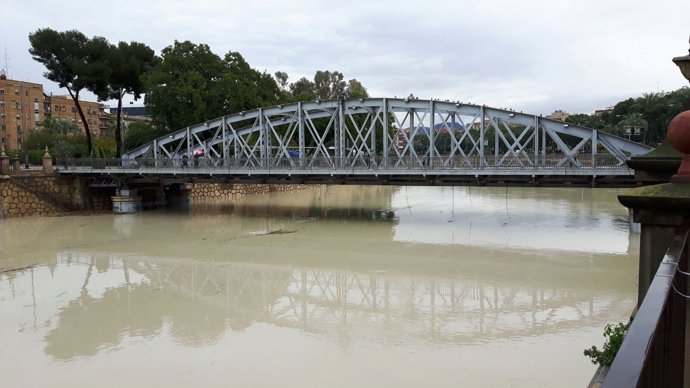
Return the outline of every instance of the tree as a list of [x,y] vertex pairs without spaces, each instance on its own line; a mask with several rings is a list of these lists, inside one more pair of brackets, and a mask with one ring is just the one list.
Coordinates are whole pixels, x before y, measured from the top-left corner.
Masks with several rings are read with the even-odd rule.
[[161,61],[149,72],[144,76],[144,83],[147,90],[145,101],[147,111],[151,113],[154,123],[170,130],[177,129],[206,120],[212,116],[208,106],[212,99],[217,98],[214,85],[220,78],[222,71],[222,60],[212,52],[208,46],[203,44],[197,45],[187,41],[181,42],[175,41],[173,45],[163,49],[161,53]]
[[142,145],[150,142],[157,138],[163,136],[167,133],[164,128],[157,128],[146,122],[136,121],[128,124],[126,133],[124,137],[124,151],[134,149]]
[[109,51],[109,45],[105,39],[101,37],[88,38],[79,31],[71,30],[60,32],[48,28],[44,28],[30,34],[29,39],[31,46],[29,51],[34,59],[45,66],[47,70],[44,76],[50,80],[55,82],[62,88],[66,88],[76,107],[85,129],[88,154],[92,151],[92,143],[91,132],[79,101],[79,94],[84,89],[94,91],[98,96],[106,88],[110,70],[105,61]]
[[116,46],[112,46],[108,58],[108,64],[111,70],[107,91],[102,95],[98,97],[102,99],[116,99],[118,102],[116,127],[115,129],[116,157],[120,157],[122,153],[122,122],[121,118],[122,106],[122,99],[127,94],[133,94],[135,100],[139,99],[145,90],[142,80],[144,74],[151,69],[156,62],[156,57],[154,51],[149,47],[144,44],[136,42],[121,42]]
[[76,157],[85,156],[86,148],[86,141],[85,136],[80,134],[76,125],[72,122],[47,118],[40,129],[30,132],[27,137],[25,148],[28,152],[33,162],[39,162],[45,147],[49,148],[53,156],[60,157]]
[[277,83],[281,90],[287,90],[287,82],[289,77],[287,73],[285,72],[278,71],[274,73]]
[[156,125],[173,130],[222,116],[226,114],[278,103],[281,97],[280,89],[271,75],[251,68],[238,52],[228,52],[223,59],[212,52],[207,45],[175,41],[173,45],[162,50],[161,59],[144,77],[144,84],[147,91],[145,103]]
[[298,101],[306,101],[315,99],[316,95],[314,83],[304,77],[302,77],[297,81],[291,84],[289,88],[293,100]]
[[343,74],[337,71],[329,72],[331,71],[316,71],[314,78],[314,91],[317,98],[324,99],[330,99],[337,98],[345,89],[346,85]]
[[355,79],[350,79],[347,84],[347,88],[348,94],[350,98],[368,98],[369,96],[366,88],[359,81]]
[[623,129],[626,134],[632,139],[641,132],[647,131],[648,126],[648,122],[641,113],[630,113],[623,118],[618,124],[619,128]]
[[605,127],[605,123],[603,119],[599,117],[594,115],[582,114],[573,114],[566,118],[565,122],[574,124],[594,129],[601,129]]

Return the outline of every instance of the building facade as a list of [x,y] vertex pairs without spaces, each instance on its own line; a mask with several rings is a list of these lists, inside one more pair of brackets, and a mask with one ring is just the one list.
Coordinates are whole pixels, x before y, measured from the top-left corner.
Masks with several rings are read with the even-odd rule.
[[[72,99],[70,96],[46,96],[46,115],[54,119],[75,123],[81,132],[85,131],[84,124]],[[80,101],[80,105],[90,128],[92,136],[99,137],[107,130],[109,122],[109,114],[105,112],[105,105],[101,103],[85,101]]]
[[550,114],[545,117],[553,120],[564,121],[571,115],[563,110],[556,110]]
[[26,139],[29,132],[35,129],[42,124],[45,117],[45,113],[43,108],[44,100],[43,86],[39,84],[6,79],[4,73],[0,73],[0,145],[6,149],[19,149]]
[[[42,84],[7,79],[4,72],[0,69],[0,148],[4,147],[7,150],[13,150],[20,149],[26,140],[28,133],[42,126],[47,117],[74,123],[82,133],[86,130],[73,101],[70,96],[52,96],[44,93]],[[110,119],[104,104],[87,101],[79,101],[93,137],[109,136],[107,131]]]

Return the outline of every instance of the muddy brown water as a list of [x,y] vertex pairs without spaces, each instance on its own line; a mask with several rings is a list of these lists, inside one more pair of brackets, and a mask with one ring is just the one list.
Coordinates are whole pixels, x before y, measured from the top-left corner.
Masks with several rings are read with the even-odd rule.
[[258,196],[229,203],[195,205],[187,212],[154,211],[131,215],[108,215],[0,220],[0,387],[169,387],[173,386],[264,387],[507,387],[585,387],[596,368],[582,354],[583,348],[602,344],[605,324],[627,320],[635,304],[638,238],[628,233],[628,213],[616,200],[617,190],[600,189],[384,187],[337,186],[292,193]]

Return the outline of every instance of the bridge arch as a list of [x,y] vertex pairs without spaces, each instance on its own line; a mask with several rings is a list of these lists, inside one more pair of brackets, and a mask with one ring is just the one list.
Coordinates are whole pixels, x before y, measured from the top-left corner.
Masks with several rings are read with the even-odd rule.
[[593,129],[514,111],[449,101],[388,98],[367,98],[300,102],[267,107],[231,114],[184,128],[146,144],[123,155],[123,167],[133,164],[160,167],[178,167],[201,162],[206,166],[294,170],[320,168],[347,169],[376,167],[386,169],[410,168],[431,169],[532,168],[545,167],[595,168],[599,166],[620,166],[631,156],[647,152],[651,147]]

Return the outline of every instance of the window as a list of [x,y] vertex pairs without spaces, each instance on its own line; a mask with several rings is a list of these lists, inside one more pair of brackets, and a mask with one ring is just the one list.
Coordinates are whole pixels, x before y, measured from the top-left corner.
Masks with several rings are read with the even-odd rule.
[[4,119],[6,117],[5,114],[6,113],[0,113],[0,119]]
[[74,113],[76,112],[76,107],[71,107],[71,112]]
[[21,115],[18,113],[16,113],[16,119],[21,119]]
[[38,103],[39,101],[39,99],[38,98],[34,98],[34,103]]
[[4,94],[5,90],[4,92],[4,89],[0,88],[0,94]]
[[15,95],[19,96],[19,90],[17,89],[15,89]]
[[6,129],[6,125],[0,125],[0,130],[5,131]]
[[5,103],[4,100],[0,100],[0,106],[4,106]]

